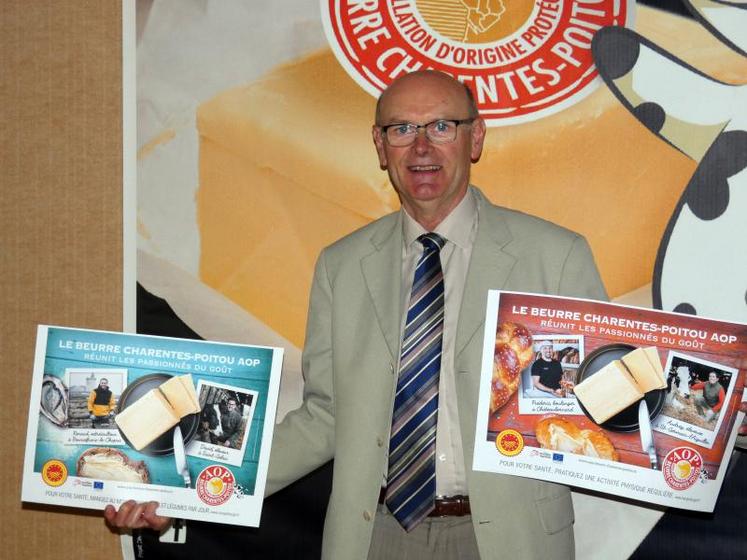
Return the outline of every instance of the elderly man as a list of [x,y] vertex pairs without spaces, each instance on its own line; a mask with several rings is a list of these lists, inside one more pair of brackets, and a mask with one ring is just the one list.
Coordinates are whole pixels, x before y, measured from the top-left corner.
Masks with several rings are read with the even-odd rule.
[[[323,557],[349,560],[371,558],[568,558],[573,556],[572,506],[569,488],[528,479],[471,471],[486,297],[489,288],[538,292],[603,299],[605,293],[588,246],[582,237],[536,218],[492,205],[469,181],[471,166],[481,155],[486,128],[466,87],[443,73],[422,71],[397,78],[378,100],[373,137],[378,156],[400,198],[402,208],[345,237],[323,251],[318,260],[312,287],[303,362],[305,380],[304,403],[276,428],[269,469],[268,493],[278,490],[334,457],[334,475],[323,540]],[[115,526],[163,528],[165,519],[154,515],[155,505],[126,503],[117,512],[108,507],[105,518]]]

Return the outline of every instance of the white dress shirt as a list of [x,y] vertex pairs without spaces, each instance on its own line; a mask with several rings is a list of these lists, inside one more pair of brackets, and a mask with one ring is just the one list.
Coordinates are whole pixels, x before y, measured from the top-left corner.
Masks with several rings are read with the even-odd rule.
[[[455,341],[457,325],[466,276],[477,231],[478,210],[476,197],[470,189],[454,210],[433,230],[447,241],[440,254],[444,278],[445,296],[445,309],[440,378],[436,444],[436,492],[438,496],[465,495],[467,489],[463,449],[458,417],[454,364]],[[400,341],[404,330],[415,268],[424,248],[417,238],[421,235],[428,232],[403,209],[402,289]]]

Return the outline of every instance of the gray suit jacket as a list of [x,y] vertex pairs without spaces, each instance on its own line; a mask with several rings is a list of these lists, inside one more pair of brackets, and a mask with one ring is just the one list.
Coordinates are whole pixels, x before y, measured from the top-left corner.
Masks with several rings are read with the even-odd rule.
[[[268,495],[334,458],[333,486],[325,523],[322,557],[346,560],[367,558],[387,450],[399,347],[402,233],[401,213],[394,213],[378,220],[336,242],[322,252],[317,262],[311,295],[303,360],[305,383],[303,406],[289,414],[275,431],[268,477]],[[456,338],[455,367],[458,406],[474,528],[482,558],[573,558],[573,510],[568,487],[522,478],[471,471],[487,289],[500,289],[607,299],[587,242],[576,234],[535,217],[491,205],[478,190],[478,230],[467,275]]]

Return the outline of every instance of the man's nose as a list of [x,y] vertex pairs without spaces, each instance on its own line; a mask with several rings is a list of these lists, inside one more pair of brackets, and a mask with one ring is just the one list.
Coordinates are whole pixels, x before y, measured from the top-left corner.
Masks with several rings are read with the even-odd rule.
[[426,137],[425,129],[422,128],[418,130],[417,134],[413,143],[413,147],[418,154],[428,153],[427,152],[431,147],[431,141]]

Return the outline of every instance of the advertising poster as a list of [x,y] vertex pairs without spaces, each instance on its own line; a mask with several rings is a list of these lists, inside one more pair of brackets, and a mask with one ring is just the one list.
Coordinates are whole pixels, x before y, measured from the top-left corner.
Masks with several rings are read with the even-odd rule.
[[656,504],[698,511],[713,511],[743,415],[737,411],[744,396],[745,357],[747,353],[747,325],[594,301],[521,293],[490,291],[488,299],[473,469],[547,480]]
[[129,500],[160,502],[159,515],[256,527],[259,523],[277,402],[283,349],[43,326],[38,331],[28,425],[22,495],[22,501],[95,509]]

